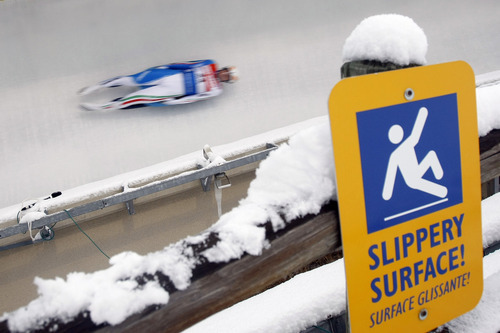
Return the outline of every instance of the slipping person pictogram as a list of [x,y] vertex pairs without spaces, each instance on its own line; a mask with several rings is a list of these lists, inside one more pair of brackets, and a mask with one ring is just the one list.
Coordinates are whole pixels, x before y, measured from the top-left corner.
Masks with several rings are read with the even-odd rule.
[[400,125],[396,124],[389,129],[388,136],[390,141],[394,144],[399,145],[390,155],[382,193],[384,200],[389,201],[393,194],[397,171],[399,169],[407,186],[413,189],[419,190],[438,197],[443,198],[447,197],[448,191],[446,187],[423,178],[424,175],[430,168],[436,180],[442,179],[444,173],[436,152],[432,150],[419,162],[416,155],[415,147],[419,142],[428,114],[428,110],[423,106],[419,111],[411,133],[409,137],[403,141],[404,131]]

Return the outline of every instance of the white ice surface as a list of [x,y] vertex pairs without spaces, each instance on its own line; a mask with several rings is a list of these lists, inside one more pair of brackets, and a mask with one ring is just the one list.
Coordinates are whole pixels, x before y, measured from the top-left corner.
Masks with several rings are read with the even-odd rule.
[[[425,31],[429,45],[426,58],[428,64],[459,60],[467,61],[478,75],[500,69],[500,45],[498,41],[500,2],[495,0],[449,2],[445,0],[385,1],[275,0],[262,3],[240,0],[231,1],[117,0],[60,1],[0,0],[0,97],[0,207],[19,205],[23,200],[41,197],[58,190],[65,193],[70,189],[171,160],[199,151],[207,143],[214,147],[234,142],[275,129],[327,114],[327,98],[335,83],[339,80],[343,46],[347,37],[363,19],[376,14],[395,13],[410,17]],[[223,65],[238,65],[242,79],[234,85],[228,85],[221,96],[206,102],[169,108],[151,108],[102,113],[81,111],[77,106],[82,100],[76,93],[81,88],[115,76],[134,73],[157,64],[211,57]],[[107,100],[124,91],[109,90],[91,98]]]

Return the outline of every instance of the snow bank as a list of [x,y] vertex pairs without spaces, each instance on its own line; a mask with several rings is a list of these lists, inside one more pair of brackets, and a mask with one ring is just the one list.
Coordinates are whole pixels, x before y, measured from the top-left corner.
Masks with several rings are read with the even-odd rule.
[[9,314],[4,314],[1,320],[8,319],[9,329],[15,332],[22,332],[45,327],[52,319],[56,318],[63,322],[68,322],[80,313],[87,312],[92,320],[96,324],[108,323],[114,325],[119,324],[132,314],[139,312],[151,305],[167,304],[169,295],[157,280],[149,281],[142,285],[133,278],[145,273],[153,274],[157,271],[169,276],[177,289],[182,290],[188,287],[194,262],[187,260],[182,254],[183,249],[178,246],[170,246],[161,251],[142,256],[132,252],[125,252],[110,258],[110,265],[108,269],[90,273],[75,272],[67,275],[66,279],[59,278],[49,279],[34,278],[39,297],[23,307]]
[[410,18],[405,16],[394,14],[384,14],[369,17],[363,20],[352,32],[345,42],[342,53],[343,62],[362,60],[376,60],[382,62],[391,62],[403,66],[414,64],[422,65],[426,64],[426,56],[428,44],[426,36],[422,29]]

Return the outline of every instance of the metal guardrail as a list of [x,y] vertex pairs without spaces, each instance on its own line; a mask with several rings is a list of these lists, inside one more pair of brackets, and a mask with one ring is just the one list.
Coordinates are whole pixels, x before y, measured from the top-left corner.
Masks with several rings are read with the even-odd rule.
[[[127,188],[124,192],[116,194],[88,203],[84,204],[42,217],[32,222],[31,229],[39,229],[50,226],[67,219],[71,216],[75,217],[119,204],[125,203],[128,210],[129,214],[134,214],[133,200],[191,182],[200,180],[204,191],[208,191],[212,177],[222,174],[226,171],[259,161],[265,159],[271,151],[277,148],[276,144],[267,143],[265,150],[229,161],[223,164],[192,171],[188,171],[164,180],[158,181],[136,188]],[[28,227],[27,223],[22,223],[5,228],[0,230],[0,240],[18,234],[28,232]]]

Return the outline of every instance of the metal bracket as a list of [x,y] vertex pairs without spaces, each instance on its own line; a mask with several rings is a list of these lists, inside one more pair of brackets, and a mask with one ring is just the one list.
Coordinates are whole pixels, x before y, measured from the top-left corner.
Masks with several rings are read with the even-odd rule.
[[204,178],[200,179],[201,185],[204,192],[206,192],[210,191],[211,187],[212,180],[214,176],[212,175],[211,175]]
[[134,215],[135,213],[134,205],[133,200],[130,200],[125,202],[129,215]]
[[225,172],[223,172],[215,175],[215,179],[214,182],[215,186],[219,189],[222,189],[227,188],[231,186],[231,183],[228,177]]
[[52,240],[54,237],[54,232],[52,228],[48,226],[43,226],[45,227],[42,227],[39,233],[41,238],[46,241]]
[[213,175],[211,175],[207,177],[200,179],[201,185],[204,192],[206,192],[210,191],[211,187],[212,179],[213,181],[215,186],[219,189],[223,189],[231,186],[231,183],[228,177],[225,172],[224,172]]

